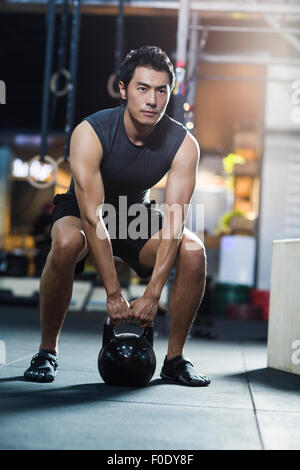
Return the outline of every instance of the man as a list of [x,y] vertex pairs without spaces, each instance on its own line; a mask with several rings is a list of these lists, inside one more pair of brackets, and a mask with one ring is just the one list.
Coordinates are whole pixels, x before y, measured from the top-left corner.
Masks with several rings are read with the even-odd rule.
[[[145,46],[129,53],[121,65],[119,88],[124,105],[112,109],[96,112],[82,121],[73,131],[70,148],[70,162],[73,178],[68,192],[55,198],[56,207],[53,213],[52,246],[41,278],[40,293],[41,323],[42,338],[39,353],[33,357],[30,368],[24,374],[27,379],[39,381],[53,381],[57,366],[57,342],[71,297],[74,273],[83,269],[84,260],[88,252],[105,287],[107,295],[107,312],[113,325],[128,321],[137,322],[143,327],[151,323],[157,312],[160,295],[172,267],[177,268],[169,305],[170,317],[170,334],[167,354],[161,374],[163,378],[176,380],[186,385],[205,386],[211,382],[208,378],[197,373],[190,361],[182,355],[185,341],[204,293],[206,273],[206,262],[204,246],[198,237],[186,228],[184,206],[189,204],[195,187],[199,158],[198,144],[182,125],[168,117],[165,112],[174,83],[173,67],[168,57],[159,47]],[[129,303],[122,292],[113,261],[113,255],[123,258],[142,278],[151,277],[142,297]],[[149,189],[169,171],[165,192],[165,213],[154,208],[149,200]],[[147,215],[142,224],[144,229],[148,225],[146,237],[129,236],[129,225],[135,218],[130,209],[137,202]],[[104,203],[116,208],[119,223],[116,235],[111,236],[104,222]],[[119,235],[124,232],[124,213],[128,214],[125,238]],[[126,196],[126,208],[120,208],[120,199]],[[174,206],[180,209],[175,217],[175,211],[167,209]]]

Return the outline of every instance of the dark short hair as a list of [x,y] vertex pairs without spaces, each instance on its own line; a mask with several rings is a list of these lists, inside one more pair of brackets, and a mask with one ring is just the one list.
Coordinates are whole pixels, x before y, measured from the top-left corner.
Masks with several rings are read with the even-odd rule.
[[172,64],[168,56],[160,47],[156,46],[151,46],[143,46],[137,49],[130,51],[126,56],[121,65],[119,73],[119,78],[124,84],[126,90],[134,74],[135,69],[140,66],[150,67],[158,71],[165,71],[169,74],[170,86],[171,90],[173,89],[175,82],[175,78],[174,69]]

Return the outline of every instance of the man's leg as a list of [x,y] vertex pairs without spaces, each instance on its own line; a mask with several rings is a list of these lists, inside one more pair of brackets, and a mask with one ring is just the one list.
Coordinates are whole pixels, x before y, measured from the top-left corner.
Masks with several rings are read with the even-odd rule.
[[52,242],[50,251],[41,277],[40,288],[40,309],[41,341],[39,353],[34,356],[29,367],[24,373],[25,378],[30,381],[47,382],[52,382],[55,377],[57,365],[57,347],[58,339],[63,323],[71,298],[75,265],[79,261],[86,255],[87,251],[85,244],[85,237],[82,231],[80,219],[72,216],[66,216],[56,221],[53,226],[51,234]]
[[82,232],[81,220],[72,216],[67,216],[56,221],[51,231],[52,243],[51,248],[41,277],[40,286],[40,308],[41,340],[40,349],[46,349],[57,353],[57,347],[58,339],[69,304],[71,300],[75,265],[81,259],[87,254],[87,249],[85,245],[85,238]]
[[[161,377],[167,379],[172,379],[182,384],[190,386],[207,386],[210,382],[209,378],[200,374],[194,369],[193,365],[190,361],[183,357],[183,350],[186,339],[202,300],[204,293],[206,277],[206,259],[204,246],[199,238],[185,227],[174,265],[176,268],[176,274],[171,293],[169,305],[170,323],[170,328],[168,350],[161,373]],[[151,238],[142,249],[140,253],[139,259],[141,263],[150,266],[154,264],[159,241]]]
[[[206,277],[206,259],[204,246],[200,239],[192,232],[185,227],[175,261],[176,273],[171,293],[169,306],[170,322],[170,331],[167,357],[170,359],[181,354],[188,334],[202,300],[204,294]],[[156,254],[160,241],[159,239],[151,238],[144,246],[139,255],[139,259],[141,263],[147,266],[154,266]]]
[[170,331],[167,358],[168,360],[182,354],[185,342],[196,315],[199,308],[205,291],[206,275],[206,258],[204,246],[199,238],[191,232],[189,233],[185,230],[180,244],[176,261],[176,273],[171,293],[169,305],[170,323]]

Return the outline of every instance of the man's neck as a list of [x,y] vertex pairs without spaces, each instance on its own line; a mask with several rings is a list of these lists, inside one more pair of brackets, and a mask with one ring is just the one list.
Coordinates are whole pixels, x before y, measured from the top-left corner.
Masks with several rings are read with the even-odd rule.
[[125,130],[129,139],[133,144],[138,145],[143,145],[147,137],[154,131],[155,125],[141,125],[135,120],[131,116],[128,110],[127,105],[124,112],[124,124]]

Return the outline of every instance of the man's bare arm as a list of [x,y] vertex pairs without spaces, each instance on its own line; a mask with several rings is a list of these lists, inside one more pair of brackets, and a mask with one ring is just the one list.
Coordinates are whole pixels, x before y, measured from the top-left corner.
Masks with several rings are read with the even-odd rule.
[[[156,260],[152,275],[145,292],[146,295],[159,299],[161,292],[176,258],[187,214],[185,209],[190,202],[194,191],[196,182],[200,152],[197,141],[189,134],[187,134],[173,161],[168,177],[166,185],[164,201],[165,206],[162,232],[162,236],[156,256]],[[168,208],[171,208],[174,204],[178,210],[168,212]]]
[[75,185],[75,191],[79,207],[84,231],[86,235],[91,257],[97,272],[101,278],[106,289],[108,302],[108,313],[119,315],[127,311],[129,304],[123,298],[120,285],[115,268],[112,249],[110,238],[102,218],[101,208],[104,202],[104,187],[100,169],[100,165],[103,157],[103,151],[101,143],[93,129],[87,121],[84,121],[75,128],[72,135],[70,149],[70,163]]

